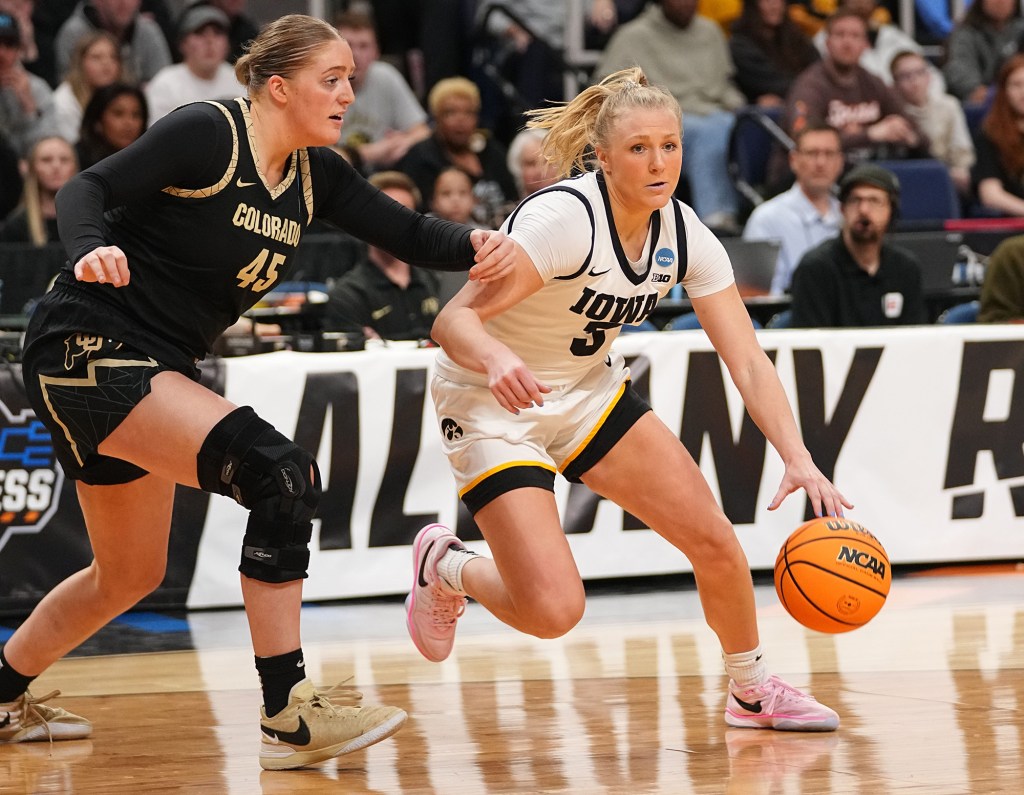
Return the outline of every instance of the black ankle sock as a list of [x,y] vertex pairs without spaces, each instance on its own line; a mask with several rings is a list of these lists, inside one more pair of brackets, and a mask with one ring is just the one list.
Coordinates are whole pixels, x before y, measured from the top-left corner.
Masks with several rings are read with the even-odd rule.
[[35,677],[26,676],[20,673],[10,666],[5,657],[2,648],[0,648],[0,703],[13,701],[21,696],[28,688]]
[[306,677],[302,650],[300,648],[292,652],[270,657],[255,657],[255,664],[260,678],[264,700],[264,706],[268,717],[275,715],[287,706],[290,691],[292,687]]

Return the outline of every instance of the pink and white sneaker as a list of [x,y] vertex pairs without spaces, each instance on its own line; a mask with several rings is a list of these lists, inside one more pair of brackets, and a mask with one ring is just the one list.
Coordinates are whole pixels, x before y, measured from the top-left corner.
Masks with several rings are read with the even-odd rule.
[[725,712],[725,721],[730,726],[738,728],[756,728],[786,731],[835,731],[839,724],[839,716],[835,711],[819,703],[812,697],[791,686],[776,676],[771,676],[767,681],[759,685],[740,687],[731,679]]
[[437,564],[450,547],[466,549],[458,537],[447,528],[439,524],[430,524],[419,531],[413,543],[414,577],[413,586],[405,602],[407,613],[407,627],[411,638],[416,647],[425,658],[434,662],[441,662],[449,656],[453,647],[457,620],[465,612],[466,596],[450,588],[437,574]]

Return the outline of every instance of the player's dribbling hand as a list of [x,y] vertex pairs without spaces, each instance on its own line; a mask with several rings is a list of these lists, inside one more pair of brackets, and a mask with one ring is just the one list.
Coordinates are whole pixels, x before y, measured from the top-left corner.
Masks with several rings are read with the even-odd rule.
[[77,280],[87,282],[109,283],[115,287],[122,287],[129,283],[130,275],[126,256],[122,250],[115,246],[101,246],[88,253],[77,262],[74,268],[74,273]]
[[538,381],[518,356],[509,351],[503,355],[488,362],[489,388],[501,406],[512,414],[519,414],[520,410],[543,405],[543,395],[551,391],[550,387]]
[[469,279],[486,283],[500,279],[510,273],[518,257],[516,245],[503,232],[477,229],[472,232],[470,238],[475,250],[475,264],[469,272]]
[[824,515],[843,517],[843,508],[850,509],[854,507],[824,475],[820,472],[808,455],[806,460],[788,462],[782,482],[768,509],[773,510],[779,507],[787,495],[802,487],[806,492],[816,516],[820,517]]

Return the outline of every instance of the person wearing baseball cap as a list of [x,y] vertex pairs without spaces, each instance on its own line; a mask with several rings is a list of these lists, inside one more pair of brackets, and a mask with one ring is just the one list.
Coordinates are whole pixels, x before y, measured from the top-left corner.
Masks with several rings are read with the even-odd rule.
[[923,324],[927,322],[920,265],[912,253],[886,243],[885,235],[899,212],[899,181],[891,171],[872,163],[864,163],[854,168],[840,180],[839,193],[843,221],[840,235],[825,241],[806,253],[794,273],[791,288],[792,327],[866,327]]
[[233,98],[244,94],[245,90],[236,80],[233,69],[227,60],[230,45],[228,37],[229,19],[224,12],[213,6],[203,4],[186,7],[178,21],[178,46],[184,62],[165,67],[156,74],[145,90],[150,112],[150,125],[182,104],[200,100]]

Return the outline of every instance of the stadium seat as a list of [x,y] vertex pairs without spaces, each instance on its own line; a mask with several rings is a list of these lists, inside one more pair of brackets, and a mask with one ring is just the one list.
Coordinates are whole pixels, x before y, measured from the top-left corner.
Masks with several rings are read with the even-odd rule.
[[976,322],[980,309],[980,302],[976,300],[956,305],[951,307],[943,312],[937,320],[938,323],[949,324],[968,324]]
[[935,158],[899,160],[880,160],[875,163],[893,172],[900,181],[900,212],[897,228],[918,228],[931,224],[940,229],[944,220],[961,218],[960,200],[946,166]]
[[981,103],[964,103],[963,108],[969,132],[970,132],[976,144],[978,134],[985,116],[988,112],[991,106],[991,98]]

